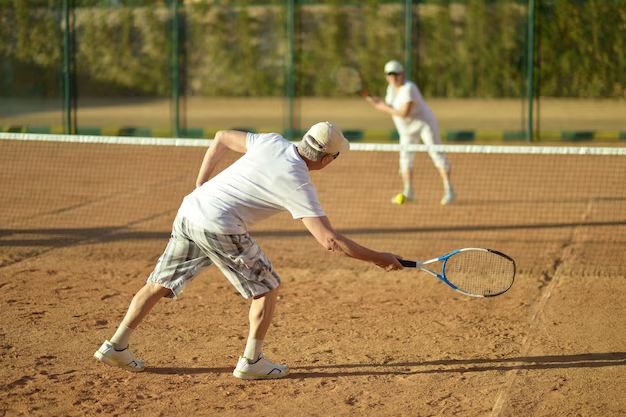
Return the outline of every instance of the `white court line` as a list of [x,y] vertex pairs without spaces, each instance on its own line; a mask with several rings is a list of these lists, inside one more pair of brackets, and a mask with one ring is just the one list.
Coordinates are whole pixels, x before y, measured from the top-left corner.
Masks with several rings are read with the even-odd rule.
[[[520,356],[523,357],[527,356],[531,344],[530,342],[531,336],[541,320],[544,309],[546,304],[558,282],[560,274],[560,267],[555,273],[551,281],[545,290],[536,308],[532,318],[530,327],[527,335],[522,342],[522,347],[520,352]],[[515,378],[519,372],[519,369],[515,369],[508,371],[502,388],[498,394],[496,401],[492,409],[491,417],[495,417],[499,416],[504,404],[507,402],[509,396],[509,392]]]
[[[561,259],[563,262],[556,267],[552,279],[544,291],[532,316],[530,327],[527,336],[523,339],[520,354],[521,358],[527,356],[531,345],[531,337],[534,331],[538,326],[542,318],[546,303],[551,296],[561,277],[561,271],[563,266],[571,258],[573,250],[576,234],[579,228],[574,228],[570,237],[568,245],[563,249]],[[518,369],[512,369],[507,373],[503,387],[498,394],[496,401],[492,409],[491,417],[498,417],[508,399],[510,391],[514,381],[520,370]],[[590,200],[584,213],[581,219],[585,220],[591,211],[593,203]]]

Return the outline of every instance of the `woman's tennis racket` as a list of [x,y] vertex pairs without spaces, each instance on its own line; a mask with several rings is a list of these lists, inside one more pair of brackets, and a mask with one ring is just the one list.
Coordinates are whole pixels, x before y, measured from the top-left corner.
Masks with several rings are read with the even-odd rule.
[[343,66],[338,68],[337,68],[333,74],[333,78],[337,86],[337,88],[344,92],[351,94],[361,93],[361,95],[366,97],[370,95],[359,72],[356,68],[348,66]]
[[[498,251],[480,248],[463,248],[452,252],[440,257],[422,262],[399,260],[404,267],[412,267],[421,269],[437,277],[446,284],[455,290],[466,295],[477,297],[493,297],[504,293],[513,285],[516,269],[514,259]],[[440,274],[424,266],[442,260],[442,269]]]

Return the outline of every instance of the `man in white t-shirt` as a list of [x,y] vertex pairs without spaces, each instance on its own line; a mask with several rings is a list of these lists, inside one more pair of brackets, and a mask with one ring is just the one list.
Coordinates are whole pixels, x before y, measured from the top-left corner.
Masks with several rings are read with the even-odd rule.
[[[418,144],[421,140],[424,144],[431,145],[441,143],[438,125],[434,114],[424,100],[418,87],[414,82],[406,80],[403,67],[397,60],[387,62],[384,69],[388,84],[385,100],[372,96],[365,98],[377,109],[391,115],[399,135],[401,145]],[[442,205],[452,204],[456,197],[455,192],[450,181],[450,172],[451,166],[445,154],[441,152],[430,151],[429,154],[443,181],[444,195],[441,201]],[[403,194],[409,202],[415,199],[415,192],[413,182],[414,161],[416,153],[401,150],[399,156],[399,173],[403,182]],[[396,198],[392,198],[392,203],[397,203]]]
[[[277,133],[257,134],[235,131],[219,131],[206,153],[196,181],[196,189],[184,198],[174,222],[169,243],[143,288],[135,295],[122,322],[111,339],[104,342],[94,355],[99,361],[135,372],[144,371],[144,363],[130,352],[128,342],[132,333],[161,298],[166,297],[177,298],[194,277],[214,263],[244,298],[251,299],[249,317],[250,327],[246,347],[232,375],[244,379],[284,378],[290,372],[287,366],[273,363],[262,354],[263,341],[271,322],[281,281],[265,254],[248,233],[249,228],[256,223],[282,211],[289,211],[294,219],[301,219],[305,226],[321,245],[330,251],[370,263],[386,271],[403,269],[397,256],[365,248],[334,230],[320,204],[316,190],[311,181],[310,171],[322,169],[349,150],[349,143],[338,127],[328,121],[313,125],[296,146]],[[228,149],[245,154],[215,177],[209,178]]]

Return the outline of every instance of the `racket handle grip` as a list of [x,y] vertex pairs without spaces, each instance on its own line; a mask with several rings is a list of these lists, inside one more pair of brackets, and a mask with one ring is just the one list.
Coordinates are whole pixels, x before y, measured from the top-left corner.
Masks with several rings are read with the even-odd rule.
[[418,262],[412,261],[407,260],[399,259],[399,262],[405,267],[416,267],[417,263]]

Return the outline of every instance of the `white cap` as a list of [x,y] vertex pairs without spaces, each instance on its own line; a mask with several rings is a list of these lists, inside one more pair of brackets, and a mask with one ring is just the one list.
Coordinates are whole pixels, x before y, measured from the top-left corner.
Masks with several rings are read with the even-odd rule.
[[404,73],[404,69],[402,65],[399,61],[393,60],[386,63],[384,69],[385,74],[395,73],[396,74]]
[[340,153],[345,153],[349,151],[350,147],[350,143],[344,136],[341,130],[334,124],[330,122],[319,122],[312,126],[306,133],[303,138],[303,141],[307,143],[312,148],[320,152],[333,155]]

